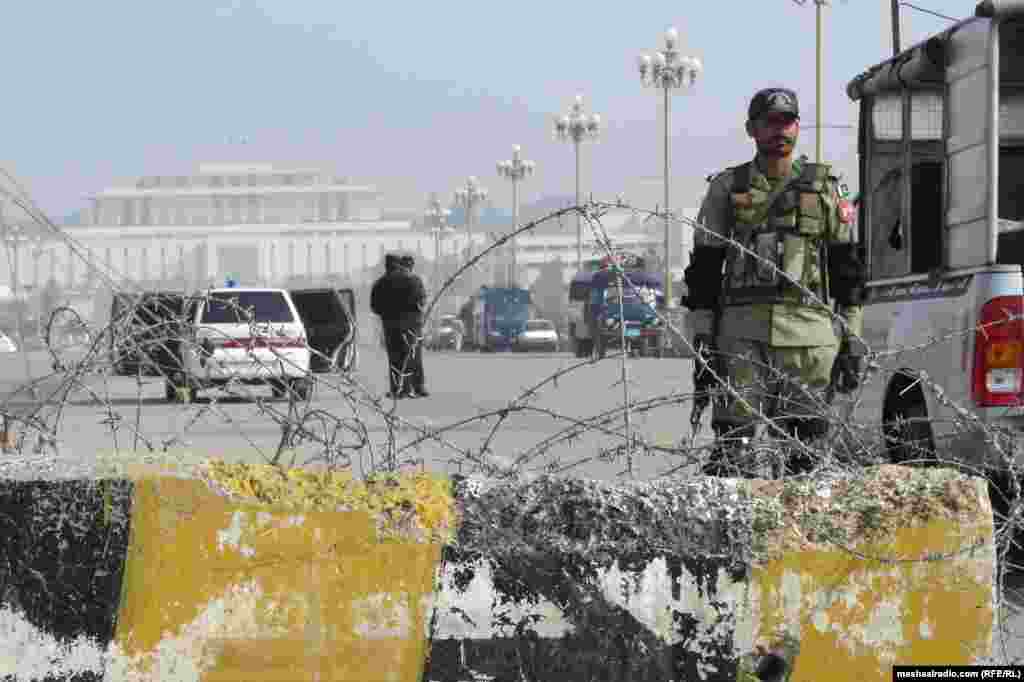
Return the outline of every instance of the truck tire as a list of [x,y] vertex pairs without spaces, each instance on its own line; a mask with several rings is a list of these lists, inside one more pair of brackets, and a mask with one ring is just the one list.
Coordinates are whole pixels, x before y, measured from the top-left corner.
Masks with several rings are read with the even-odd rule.
[[931,427],[927,420],[928,416],[924,397],[919,388],[909,388],[914,380],[904,375],[899,375],[891,385],[883,407],[883,434],[886,445],[888,462],[895,464],[909,463],[919,466],[932,463],[936,458],[934,441]]

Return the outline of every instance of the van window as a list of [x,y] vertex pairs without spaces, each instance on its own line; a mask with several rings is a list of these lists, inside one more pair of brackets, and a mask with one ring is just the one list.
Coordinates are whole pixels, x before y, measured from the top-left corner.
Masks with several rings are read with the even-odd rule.
[[289,323],[295,321],[283,292],[276,291],[241,291],[239,292],[212,292],[204,308],[201,322],[213,324],[234,324],[256,322]]
[[[944,103],[942,92],[916,91],[911,94],[911,128],[913,140],[942,140]],[[876,95],[871,105],[872,119],[872,127],[875,139],[881,141],[899,141],[903,139],[903,99],[899,92]]]
[[943,165],[941,161],[922,160],[913,163],[911,179],[910,234],[908,239],[907,228],[902,218],[903,180],[902,167],[891,168],[882,178],[872,193],[871,203],[873,234],[871,277],[877,279],[903,276],[909,274],[924,274],[943,264]]
[[887,171],[871,191],[869,205],[871,214],[869,220],[872,229],[871,278],[878,279],[897,277],[906,274],[907,263],[904,248],[907,241],[902,220],[903,172],[898,166]]
[[335,324],[344,320],[347,316],[335,292],[331,290],[297,293],[293,294],[293,300],[300,311],[300,315],[303,319],[304,323],[314,325],[326,325]]

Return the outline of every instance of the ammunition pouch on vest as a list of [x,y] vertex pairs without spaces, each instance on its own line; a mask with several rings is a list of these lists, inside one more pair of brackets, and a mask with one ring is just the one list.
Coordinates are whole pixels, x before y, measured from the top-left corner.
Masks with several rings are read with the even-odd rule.
[[832,295],[839,304],[847,306],[853,306],[862,304],[867,275],[866,267],[861,258],[859,245],[852,243],[837,243],[830,245],[828,253],[829,279]]
[[799,174],[776,193],[769,193],[761,204],[750,203],[750,162],[735,168],[733,182],[734,227],[731,238],[746,247],[746,252],[731,244],[728,249],[723,301],[725,305],[792,302],[810,304],[815,303],[808,291],[822,302],[828,304],[828,293],[826,276],[827,264],[825,199],[828,195],[828,166],[804,162]]
[[690,263],[684,271],[684,281],[687,287],[687,294],[681,302],[690,310],[711,309],[717,307],[721,293],[723,277],[722,268],[726,253],[726,247],[698,245],[691,254]]

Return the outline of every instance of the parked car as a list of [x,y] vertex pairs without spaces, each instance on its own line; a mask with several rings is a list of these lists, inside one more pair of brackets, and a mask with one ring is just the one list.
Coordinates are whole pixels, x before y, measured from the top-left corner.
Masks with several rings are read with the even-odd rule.
[[191,342],[183,345],[183,359],[184,371],[173,374],[167,381],[166,398],[173,400],[206,389],[225,385],[232,381],[250,385],[269,384],[275,397],[282,397],[290,389],[298,399],[307,399],[313,389],[310,374],[311,353],[306,328],[289,290],[269,288],[232,288],[213,289],[195,302],[190,334]]
[[458,352],[462,350],[465,333],[464,323],[455,315],[442,315],[438,320],[429,339],[428,347],[434,350],[452,349]]
[[519,351],[541,350],[556,352],[559,348],[559,336],[553,322],[545,319],[533,319],[526,322],[524,331],[515,338],[513,348]]

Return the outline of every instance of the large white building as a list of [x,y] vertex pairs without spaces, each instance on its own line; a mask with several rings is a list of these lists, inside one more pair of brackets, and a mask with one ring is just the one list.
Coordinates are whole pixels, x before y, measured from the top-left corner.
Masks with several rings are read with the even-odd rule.
[[[267,164],[206,164],[190,176],[148,176],[92,195],[83,225],[62,227],[65,239],[7,241],[7,280],[24,293],[40,289],[51,279],[71,297],[86,295],[108,275],[118,287],[134,283],[190,289],[221,285],[229,275],[248,285],[282,285],[297,278],[313,281],[340,281],[359,286],[378,273],[385,253],[392,250],[416,252],[426,275],[435,256],[435,240],[418,215],[390,215],[382,207],[382,193],[372,186],[359,185],[318,168],[282,168]],[[559,234],[524,235],[518,241],[518,258],[526,285],[534,282],[541,264],[561,258],[567,283],[574,271],[576,254],[575,229]],[[661,233],[624,215],[606,217],[604,224],[620,247],[638,251],[661,250]],[[461,254],[467,245],[466,232],[456,225],[456,231],[441,244],[442,254]],[[476,251],[490,238],[481,228],[473,230]],[[590,257],[593,250],[590,244],[584,246],[584,257]]]

